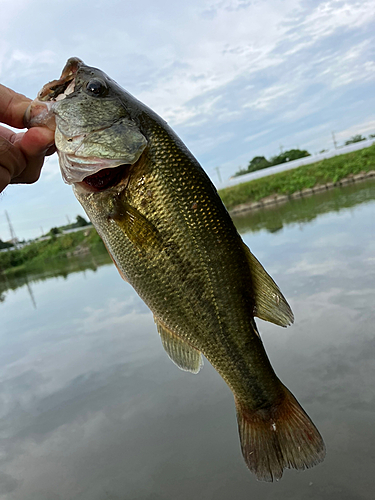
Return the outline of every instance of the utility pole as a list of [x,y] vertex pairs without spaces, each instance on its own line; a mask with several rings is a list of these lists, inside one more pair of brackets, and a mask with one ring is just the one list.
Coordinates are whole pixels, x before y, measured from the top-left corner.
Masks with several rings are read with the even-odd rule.
[[336,142],[334,133],[332,130],[332,137],[334,145],[334,148],[337,149],[337,142]]
[[219,177],[219,182],[222,183],[222,180],[220,172],[220,167],[215,167],[216,172],[217,170],[218,179]]
[[8,214],[6,210],[5,209],[5,214],[8,222],[10,234],[11,234],[11,240],[13,244],[17,243],[17,238],[12,225]]

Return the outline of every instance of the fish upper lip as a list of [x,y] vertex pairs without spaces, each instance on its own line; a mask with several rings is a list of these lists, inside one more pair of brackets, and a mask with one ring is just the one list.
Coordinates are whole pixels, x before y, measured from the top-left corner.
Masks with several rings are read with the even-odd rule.
[[72,85],[71,93],[74,89],[75,78],[77,72],[84,63],[81,59],[74,57],[68,60],[61,74],[60,79],[52,81],[43,86],[42,90],[38,93],[38,100],[43,102],[50,101],[55,102],[59,96],[63,95],[70,85]]
[[52,81],[43,86],[36,99],[30,104],[25,113],[24,118],[24,125],[28,128],[44,125],[53,130],[55,129],[54,110],[54,104],[74,91],[76,73],[83,64],[83,62],[78,58],[70,58],[64,68],[61,75],[60,79]]

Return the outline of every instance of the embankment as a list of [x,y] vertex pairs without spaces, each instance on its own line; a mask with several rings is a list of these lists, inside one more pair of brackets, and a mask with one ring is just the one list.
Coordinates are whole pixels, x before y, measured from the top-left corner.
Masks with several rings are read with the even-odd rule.
[[37,272],[48,267],[49,263],[53,264],[58,259],[61,261],[66,260],[72,257],[78,257],[90,253],[102,253],[105,249],[104,244],[93,227],[89,227],[80,231],[54,236],[40,241],[36,240],[19,248],[6,251],[0,252],[0,275],[17,275],[26,272]]
[[218,191],[228,210],[233,214],[239,213],[256,208],[282,202],[289,198],[310,195],[316,192],[357,181],[370,177],[375,176],[375,145],[368,148],[323,160],[319,162],[299,167],[295,169],[251,181]]

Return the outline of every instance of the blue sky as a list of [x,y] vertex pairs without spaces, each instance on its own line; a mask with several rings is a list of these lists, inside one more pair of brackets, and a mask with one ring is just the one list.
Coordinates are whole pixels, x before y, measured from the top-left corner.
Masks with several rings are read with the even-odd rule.
[[[177,132],[216,184],[218,180],[216,167],[220,167],[221,179],[227,179],[257,155],[271,156],[287,149],[298,147],[313,153],[333,147],[331,131],[340,144],[356,133],[375,134],[375,39],[375,5],[374,1],[308,0],[190,0],[186,2],[164,0],[114,1],[90,1],[0,0],[2,26],[0,32],[0,82],[33,98],[46,82],[58,77],[67,59],[77,55],[87,64],[100,68],[132,94],[158,112]],[[56,154],[46,162],[40,181],[31,186],[9,186],[0,197],[0,238],[6,241],[10,237],[4,211],[8,211],[18,238],[32,238],[83,213],[70,188],[61,181]]]

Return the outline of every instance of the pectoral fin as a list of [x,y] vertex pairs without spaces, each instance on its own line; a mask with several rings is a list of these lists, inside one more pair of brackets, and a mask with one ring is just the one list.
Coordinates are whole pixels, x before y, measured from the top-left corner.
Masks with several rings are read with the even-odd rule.
[[286,327],[294,322],[294,316],[290,307],[278,286],[245,244],[243,243],[247,257],[251,273],[255,304],[254,315],[262,319],[273,323],[280,326]]
[[114,209],[108,217],[116,222],[116,223],[136,247],[142,250],[148,250],[154,247],[160,243],[159,233],[152,223],[137,210],[124,200],[121,199],[121,195],[115,200]]
[[162,344],[169,357],[181,370],[188,371],[195,374],[198,373],[203,365],[203,360],[200,352],[196,349],[188,344],[187,342],[176,335],[160,323],[158,319],[154,318],[156,323],[158,332],[161,338]]

